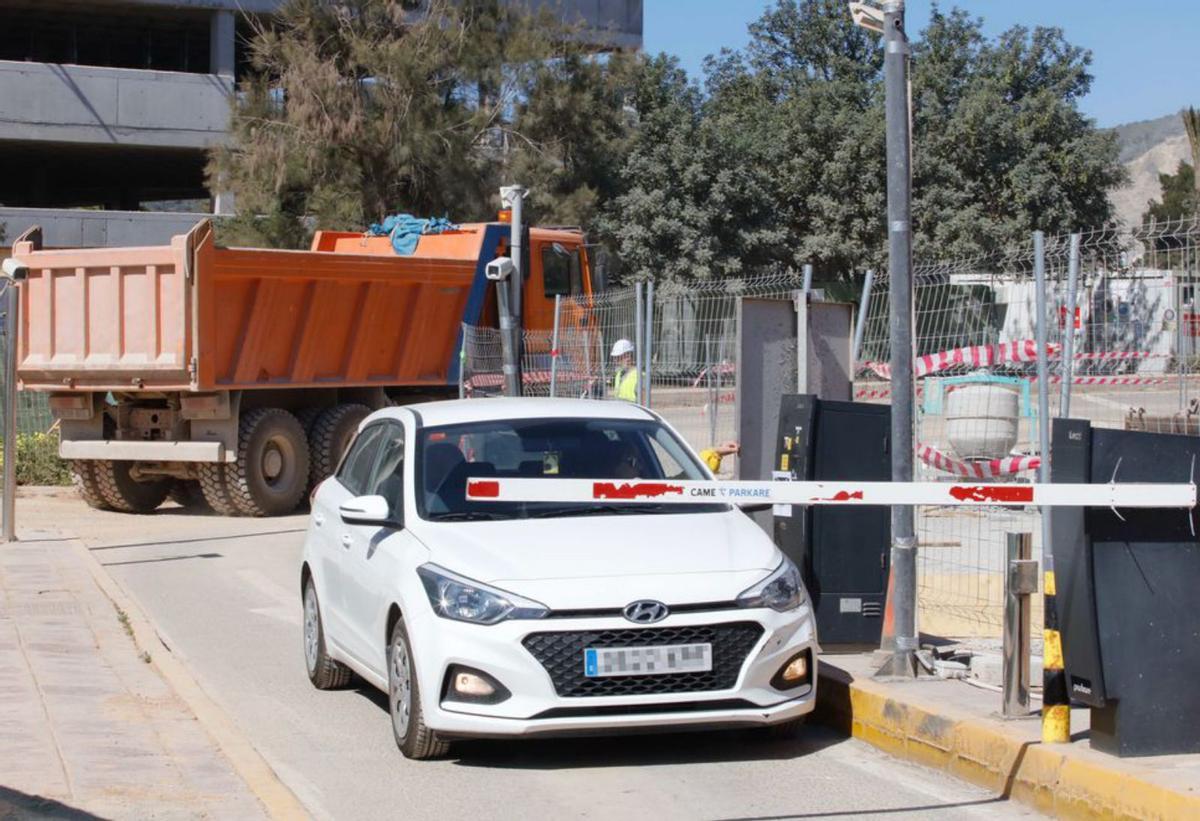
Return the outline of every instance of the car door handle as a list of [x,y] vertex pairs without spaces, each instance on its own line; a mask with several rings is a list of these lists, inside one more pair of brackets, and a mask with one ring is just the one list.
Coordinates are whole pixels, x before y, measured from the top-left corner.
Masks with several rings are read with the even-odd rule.
[[343,534],[340,539],[342,546],[347,549],[351,548],[352,542],[352,538],[350,534]]
[[312,519],[315,525],[319,527],[323,525],[325,521],[325,518],[323,514],[313,512]]

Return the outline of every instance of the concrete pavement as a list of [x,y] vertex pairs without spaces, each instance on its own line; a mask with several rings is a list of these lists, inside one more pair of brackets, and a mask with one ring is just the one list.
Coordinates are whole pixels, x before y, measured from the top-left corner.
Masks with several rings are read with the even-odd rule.
[[173,657],[184,665],[313,815],[319,818],[439,818],[470,815],[491,818],[784,818],[886,814],[901,818],[992,818],[1034,814],[989,792],[924,768],[900,762],[821,726],[810,727],[796,742],[771,742],[740,732],[516,742],[484,741],[457,744],[448,760],[416,763],[402,759],[392,739],[383,697],[367,687],[327,693],[313,690],[305,676],[301,651],[298,560],[306,517],[253,520],[188,515],[170,506],[147,518],[90,511],[69,493],[52,493],[20,500],[18,526],[46,524],[81,534],[92,554],[148,614]]
[[90,560],[82,546],[55,532],[24,529],[22,543],[0,546],[0,818],[48,817],[93,818],[266,818],[264,807],[186,706],[131,638],[128,616],[103,593],[90,571]]

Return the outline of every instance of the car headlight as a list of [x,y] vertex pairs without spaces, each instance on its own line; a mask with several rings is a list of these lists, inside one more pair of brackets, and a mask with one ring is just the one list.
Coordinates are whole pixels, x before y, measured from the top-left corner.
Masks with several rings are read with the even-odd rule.
[[507,619],[536,619],[545,616],[550,610],[538,602],[468,579],[431,563],[418,567],[417,571],[436,614],[445,618],[478,624],[491,625]]
[[741,593],[736,600],[739,607],[752,608],[767,607],[780,612],[792,610],[803,604],[806,599],[805,591],[800,572],[790,559],[785,556],[780,565],[769,575]]

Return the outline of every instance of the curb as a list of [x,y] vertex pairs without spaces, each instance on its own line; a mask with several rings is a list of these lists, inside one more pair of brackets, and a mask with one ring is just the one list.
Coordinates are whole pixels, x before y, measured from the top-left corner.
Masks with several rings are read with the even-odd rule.
[[1093,759],[1091,752],[1065,745],[1052,747],[1020,736],[963,711],[937,708],[908,699],[903,686],[858,679],[822,660],[815,719],[894,756],[944,772],[1059,818],[1200,818],[1200,796],[1188,795]]
[[311,818],[310,814],[229,716],[202,688],[180,660],[170,651],[140,607],[107,572],[91,552],[78,539],[71,539],[72,548],[82,556],[95,582],[118,609],[126,614],[136,648],[146,653],[152,665],[192,712],[230,762],[233,769],[243,780],[271,818],[286,821]]

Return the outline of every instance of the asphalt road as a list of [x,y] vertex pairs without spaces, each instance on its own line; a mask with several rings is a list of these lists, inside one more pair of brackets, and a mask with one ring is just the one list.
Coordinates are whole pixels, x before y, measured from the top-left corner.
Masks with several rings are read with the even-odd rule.
[[940,774],[894,760],[857,741],[842,739],[822,727],[808,727],[796,742],[767,742],[747,732],[697,733],[619,738],[460,743],[447,760],[421,763],[404,761],[393,743],[383,697],[369,688],[319,693],[306,681],[301,650],[298,566],[305,516],[253,521],[188,515],[174,507],[145,518],[91,511],[67,495],[22,500],[18,522],[54,526],[76,533],[154,621],[172,652],[183,658],[204,688],[224,707],[315,817],[340,819],[555,818],[755,819],[845,817],[883,813],[896,818],[991,818],[1033,814],[1028,810]]

